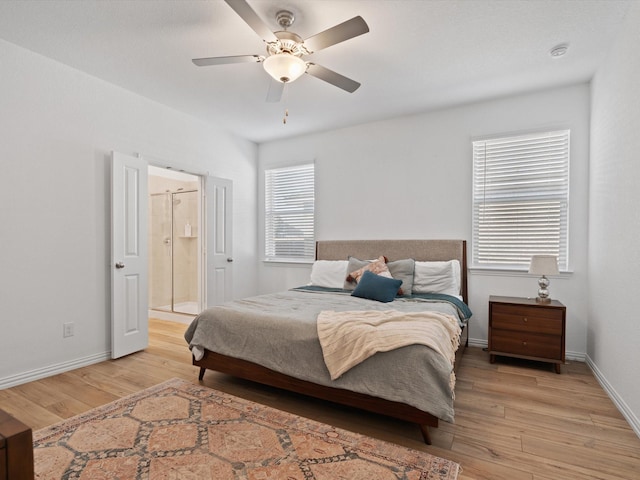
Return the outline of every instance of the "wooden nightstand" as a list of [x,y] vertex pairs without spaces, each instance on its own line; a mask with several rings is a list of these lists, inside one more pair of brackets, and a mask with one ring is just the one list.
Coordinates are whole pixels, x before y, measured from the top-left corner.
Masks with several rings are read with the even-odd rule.
[[533,298],[490,296],[489,303],[489,326],[488,337],[490,360],[493,364],[496,355],[514,357],[554,363],[556,373],[560,373],[560,365],[565,362],[565,339],[566,307],[557,300],[552,300],[548,303],[539,303]]

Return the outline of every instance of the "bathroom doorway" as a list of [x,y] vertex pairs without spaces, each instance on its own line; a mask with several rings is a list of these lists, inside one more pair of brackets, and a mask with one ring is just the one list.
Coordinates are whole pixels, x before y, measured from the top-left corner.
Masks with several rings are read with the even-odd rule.
[[150,316],[187,323],[202,310],[202,270],[201,187],[201,178],[195,175],[149,166],[149,300]]

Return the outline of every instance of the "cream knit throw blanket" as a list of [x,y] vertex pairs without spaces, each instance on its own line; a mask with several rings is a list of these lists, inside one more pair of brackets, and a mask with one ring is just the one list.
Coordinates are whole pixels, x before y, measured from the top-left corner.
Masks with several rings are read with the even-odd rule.
[[[317,319],[317,328],[325,362],[333,381],[351,368],[378,352],[388,351],[412,344],[426,345],[445,357],[453,366],[455,359],[455,353],[458,348],[461,330],[457,319],[453,316],[436,312],[404,312],[389,310],[385,311],[321,311]],[[452,369],[450,382],[452,391],[455,385],[455,376]]]

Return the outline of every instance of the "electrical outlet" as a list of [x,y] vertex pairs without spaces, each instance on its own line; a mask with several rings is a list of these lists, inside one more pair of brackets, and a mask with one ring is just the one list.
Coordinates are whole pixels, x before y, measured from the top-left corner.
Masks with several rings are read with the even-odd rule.
[[74,324],[73,322],[63,323],[63,337],[70,337],[74,335]]

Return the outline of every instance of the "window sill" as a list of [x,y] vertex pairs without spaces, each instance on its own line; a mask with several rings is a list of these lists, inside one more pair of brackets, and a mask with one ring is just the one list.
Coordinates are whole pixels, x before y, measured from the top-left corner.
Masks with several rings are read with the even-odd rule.
[[266,266],[281,266],[304,267],[311,266],[314,262],[314,260],[306,259],[263,259],[263,264]]
[[[533,277],[539,278],[541,275],[533,274],[529,274],[527,270],[511,268],[512,269],[507,268],[473,267],[468,267],[468,270],[471,275],[496,276]],[[573,270],[565,270],[556,275],[546,275],[550,278],[568,278],[574,273]]]

